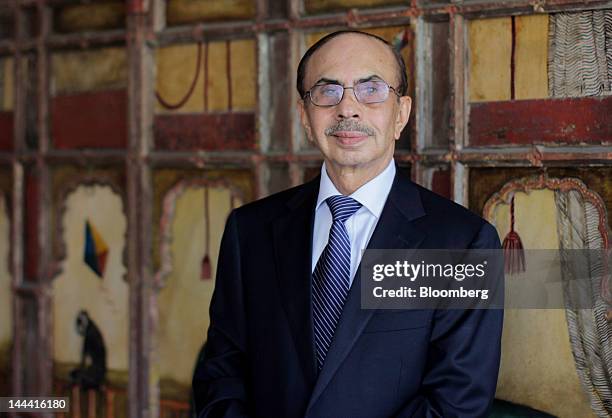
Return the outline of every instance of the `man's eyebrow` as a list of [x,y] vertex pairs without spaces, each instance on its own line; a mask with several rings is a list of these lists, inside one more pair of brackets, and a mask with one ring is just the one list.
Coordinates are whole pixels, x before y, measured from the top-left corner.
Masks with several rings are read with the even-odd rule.
[[315,85],[324,84],[342,84],[337,80],[332,79],[324,78],[325,77],[321,78],[317,81],[313,84]]
[[360,83],[374,80],[377,81],[383,81],[383,78],[378,75],[374,74],[367,77],[359,79],[356,83]]
[[[340,81],[335,79],[331,79],[323,77],[318,80],[317,81],[314,85],[327,84],[336,84],[343,85]],[[374,80],[379,81],[383,81],[382,77],[376,74],[375,74],[356,80],[355,83],[356,84],[360,83]]]

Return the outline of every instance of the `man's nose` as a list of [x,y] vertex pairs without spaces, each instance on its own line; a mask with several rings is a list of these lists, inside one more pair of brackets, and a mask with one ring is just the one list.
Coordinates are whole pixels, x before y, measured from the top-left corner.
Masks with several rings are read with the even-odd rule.
[[337,115],[337,119],[354,118],[359,118],[360,114],[359,109],[360,105],[355,96],[353,88],[345,88],[343,97],[341,101],[336,105]]

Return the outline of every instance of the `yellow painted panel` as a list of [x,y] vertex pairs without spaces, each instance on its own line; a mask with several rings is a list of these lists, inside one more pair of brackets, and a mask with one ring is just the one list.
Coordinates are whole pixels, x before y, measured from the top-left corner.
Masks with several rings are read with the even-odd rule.
[[406,0],[304,0],[304,7],[307,13],[315,13],[331,11],[336,11],[344,9],[359,8],[364,8],[380,6],[388,6],[398,4],[406,4]]
[[126,88],[127,84],[127,58],[126,51],[121,48],[105,48],[103,49],[86,51],[58,53],[52,55],[52,89],[53,95],[101,90],[117,89]]
[[60,9],[56,18],[56,26],[59,32],[73,32],[88,31],[120,28],[125,27],[125,2],[116,1],[112,2],[89,4],[81,4],[66,6]]
[[[556,226],[557,211],[554,202],[554,192],[549,190],[533,190],[528,194],[521,192],[515,193],[515,229],[520,236],[525,248],[534,249],[558,249],[558,238]],[[509,205],[503,203],[495,208],[495,216],[494,223],[498,229],[499,235],[502,240],[508,233],[510,228],[509,219]]]
[[14,90],[14,59],[9,57],[4,59],[1,65],[3,65],[4,81],[3,88],[2,107],[0,110],[8,111],[13,110]]
[[232,41],[230,46],[232,95],[232,106],[233,110],[254,110],[256,105],[256,80],[257,76],[256,59],[256,45],[254,40],[240,40],[238,41]]
[[[197,60],[197,48],[195,44],[159,48],[157,56],[157,74],[156,89],[163,99],[171,104],[179,102],[187,93],[195,75]],[[256,52],[254,40],[241,40],[231,42],[229,47],[232,82],[232,106],[234,110],[254,110],[256,102]],[[212,42],[208,44],[208,82],[207,89],[208,111],[228,111],[229,97],[227,65],[228,44],[224,42]],[[204,65],[206,61],[204,57],[206,46],[203,45],[203,55],[200,72],[194,91],[187,101],[178,111],[183,112],[201,112],[205,110],[204,78],[205,72]],[[156,113],[173,112],[156,103]]]
[[[230,183],[236,191],[236,200],[244,201],[250,201],[255,199],[255,192],[253,183],[252,174],[249,170],[241,170],[221,169],[207,170],[204,172],[200,169],[186,170],[164,169],[157,169],[154,173],[153,184],[154,196],[153,219],[161,219],[163,210],[163,200],[168,192],[178,183],[183,180],[197,178],[201,177],[205,174],[206,179],[212,182],[222,181]],[[163,255],[161,255],[161,249],[159,245],[153,246],[153,261],[154,269],[157,270],[161,269]],[[160,231],[160,226],[156,223],[153,227],[153,242],[160,242],[163,238]]]
[[469,64],[469,97],[471,102],[484,101],[509,100],[511,96],[511,52],[512,44],[511,21],[510,17],[490,19],[481,19],[470,21],[468,26],[470,59]]
[[573,418],[578,417],[595,418],[586,395],[581,387],[576,371],[569,341],[565,312],[560,309],[506,309],[502,341],[502,359],[496,394],[497,398],[529,406],[546,412],[560,418]]
[[384,39],[388,42],[392,43],[393,39],[397,35],[406,28],[399,26],[393,26],[391,27],[370,28],[362,30],[365,32],[376,35]]
[[326,32],[313,32],[305,34],[305,44],[307,50],[309,48],[326,35],[330,33],[329,31],[324,31]]
[[[82,338],[76,331],[74,325],[77,314],[81,309],[85,309],[101,330],[107,350],[107,368],[114,371],[126,371],[128,367],[129,316],[128,311],[128,284],[124,279],[126,268],[123,262],[123,254],[126,243],[127,222],[121,197],[108,186],[80,186],[65,199],[66,210],[62,219],[62,239],[66,246],[66,258],[62,262],[60,275],[53,280],[53,358],[56,363],[77,365],[80,361]],[[83,252],[85,241],[84,227],[87,218],[102,230],[109,249],[106,264],[104,279],[99,278],[83,261]]]
[[[156,61],[157,65],[156,86],[156,90],[166,102],[173,104],[177,103],[185,97],[191,85],[195,75],[198,55],[197,44],[185,44],[161,48],[157,50]],[[193,93],[184,105],[176,111],[183,112],[202,112],[204,108],[203,88],[204,44],[202,47],[202,61],[200,67],[200,73]],[[174,112],[163,107],[156,100],[156,112],[161,113]]]
[[211,42],[208,46],[208,83],[207,87],[208,107],[208,111],[226,111],[228,108],[228,88],[227,65],[227,53],[226,42]]
[[[161,379],[184,385],[190,385],[193,372],[194,362],[201,347],[205,340],[209,322],[208,310],[214,286],[220,243],[227,217],[230,211],[230,190],[222,187],[209,187],[209,212],[210,222],[206,224],[204,214],[204,189],[200,187],[189,187],[176,199],[174,216],[171,221],[172,239],[171,245],[172,263],[172,271],[164,281],[165,285],[161,290],[158,297],[159,321],[157,340],[159,342],[157,370]],[[209,255],[211,262],[211,272],[213,279],[200,280],[201,261],[205,253],[206,226],[210,228],[209,233],[210,240]],[[235,201],[236,205],[242,205],[241,201]]]
[[[505,313],[502,346],[501,365],[496,394],[498,398],[532,407],[562,418],[585,417],[595,417],[590,409],[588,400],[581,387],[575,367],[570,345],[565,312],[557,309],[507,309]],[[554,198],[554,192],[549,190],[534,190],[527,193],[519,192],[515,193],[515,229],[521,238],[523,244],[526,249],[558,249],[559,241],[557,231],[557,211]],[[508,204],[499,204],[493,211],[493,222],[502,240],[508,232],[510,227],[510,212]],[[526,262],[529,270],[530,260],[528,252]],[[530,280],[525,277],[518,277],[514,280]]]
[[167,21],[168,25],[173,25],[189,23],[200,21],[249,19],[255,16],[255,0],[169,0],[167,6]]
[[515,99],[527,99],[544,98],[548,97],[548,79],[547,68],[548,46],[548,27],[549,15],[530,15],[516,17],[515,81]]

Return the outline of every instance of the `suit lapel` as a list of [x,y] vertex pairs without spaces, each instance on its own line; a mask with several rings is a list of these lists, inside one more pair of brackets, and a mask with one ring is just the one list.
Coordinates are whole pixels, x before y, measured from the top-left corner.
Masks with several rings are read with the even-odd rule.
[[[398,170],[388,197],[380,217],[368,245],[367,249],[417,248],[426,235],[414,226],[411,221],[425,214],[418,191],[412,182],[402,173]],[[357,270],[330,348],[326,356],[325,362],[316,382],[307,410],[311,408],[325,389],[343,361],[349,353],[373,314],[376,310],[369,310],[361,309],[361,264]]]
[[319,177],[306,184],[288,202],[288,213],[274,222],[273,231],[277,276],[281,300],[289,322],[294,342],[308,387],[312,387],[316,378],[316,364],[315,351],[312,327],[311,302],[311,279],[312,237],[314,222],[314,213],[318,193]]

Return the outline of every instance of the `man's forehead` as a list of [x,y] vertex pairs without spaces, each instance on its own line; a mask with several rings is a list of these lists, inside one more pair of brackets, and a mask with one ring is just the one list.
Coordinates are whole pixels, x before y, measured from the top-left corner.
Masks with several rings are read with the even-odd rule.
[[394,81],[388,77],[394,78],[397,64],[389,46],[377,39],[366,35],[355,33],[340,34],[329,41],[313,54],[306,70],[307,81],[314,82],[320,78],[326,78],[337,79],[342,76],[351,76],[351,80],[343,81],[354,81],[375,75],[389,82]]

